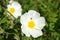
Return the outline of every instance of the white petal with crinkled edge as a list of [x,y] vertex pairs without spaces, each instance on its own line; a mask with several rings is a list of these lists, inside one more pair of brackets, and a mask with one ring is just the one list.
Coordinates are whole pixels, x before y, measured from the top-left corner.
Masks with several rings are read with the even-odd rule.
[[25,27],[27,26],[22,25],[21,28],[22,28],[22,32],[28,37],[30,37],[29,30]]
[[34,30],[29,30],[30,35],[34,38],[36,38],[44,34],[42,32],[41,30],[33,29]]
[[39,30],[43,29],[44,25],[45,27],[45,18],[43,17],[41,17],[35,20],[36,24],[36,29],[41,29]]
[[13,16],[16,18],[18,18],[18,16],[21,16],[22,10],[20,8],[20,11],[18,10],[15,12]]
[[29,19],[30,21],[30,17],[28,13],[25,13],[25,14],[21,16],[20,21],[22,24],[26,24],[28,21]]
[[[18,9],[21,9],[21,5],[18,2],[15,2],[15,1],[12,3],[12,6],[14,6],[15,8],[18,10]],[[17,9],[17,8],[19,8]]]
[[33,10],[29,10],[28,13],[32,19],[35,19],[40,17],[40,13],[37,12]]

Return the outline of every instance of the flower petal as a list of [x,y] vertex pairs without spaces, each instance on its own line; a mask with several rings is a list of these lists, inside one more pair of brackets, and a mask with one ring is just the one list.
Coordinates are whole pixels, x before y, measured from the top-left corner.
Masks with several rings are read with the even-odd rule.
[[[23,9],[20,9],[15,11],[13,16],[16,18],[18,18],[18,16],[21,16],[22,10]],[[20,10],[20,11],[19,12],[19,10]]]
[[21,26],[22,31],[27,37],[31,37],[30,36],[28,29],[27,30],[26,26]]
[[32,19],[35,19],[40,17],[40,14],[37,12],[33,10],[29,10],[28,13]]
[[18,2],[14,1],[12,4],[12,6],[16,8],[17,10],[22,8],[21,7],[21,6]]
[[26,24],[30,18],[31,17],[27,14],[29,13],[25,13],[25,14],[21,16],[20,21],[22,24]]
[[32,37],[36,38],[42,35],[42,31],[34,29],[35,30],[30,30],[30,35],[31,33]]
[[37,25],[36,28],[40,28],[40,31],[45,25],[45,18],[43,17],[41,17],[35,20]]

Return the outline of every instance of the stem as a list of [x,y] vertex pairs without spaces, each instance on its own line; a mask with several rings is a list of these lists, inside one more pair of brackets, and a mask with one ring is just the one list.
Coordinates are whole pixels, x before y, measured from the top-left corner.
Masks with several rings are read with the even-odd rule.
[[[20,40],[22,40],[22,35],[21,32],[22,34],[21,28],[20,26]],[[21,24],[20,25],[21,27]]]

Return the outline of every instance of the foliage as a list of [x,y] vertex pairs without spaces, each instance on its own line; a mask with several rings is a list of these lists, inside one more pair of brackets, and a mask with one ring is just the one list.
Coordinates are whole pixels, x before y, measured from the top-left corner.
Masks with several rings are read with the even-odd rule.
[[43,34],[44,35],[37,38],[27,37],[21,32],[21,26],[20,28],[21,25],[19,19],[20,21],[20,17],[16,18],[18,19],[13,20],[9,17],[11,16],[8,16],[6,12],[8,11],[6,11],[7,7],[7,6],[9,2],[9,0],[0,0],[0,40],[60,40],[60,1],[58,0],[14,0],[17,1],[22,5],[22,12],[23,14],[29,10],[33,9],[34,10],[35,10],[40,13],[40,15],[45,17],[46,21],[46,26],[45,26],[43,30],[42,28]]

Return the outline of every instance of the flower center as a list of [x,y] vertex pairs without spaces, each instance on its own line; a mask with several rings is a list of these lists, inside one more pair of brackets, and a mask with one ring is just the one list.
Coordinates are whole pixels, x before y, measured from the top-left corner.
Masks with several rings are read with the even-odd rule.
[[15,10],[12,6],[9,10],[9,12],[13,14],[15,11]]
[[35,22],[32,20],[28,22],[28,27],[32,29],[35,27]]

